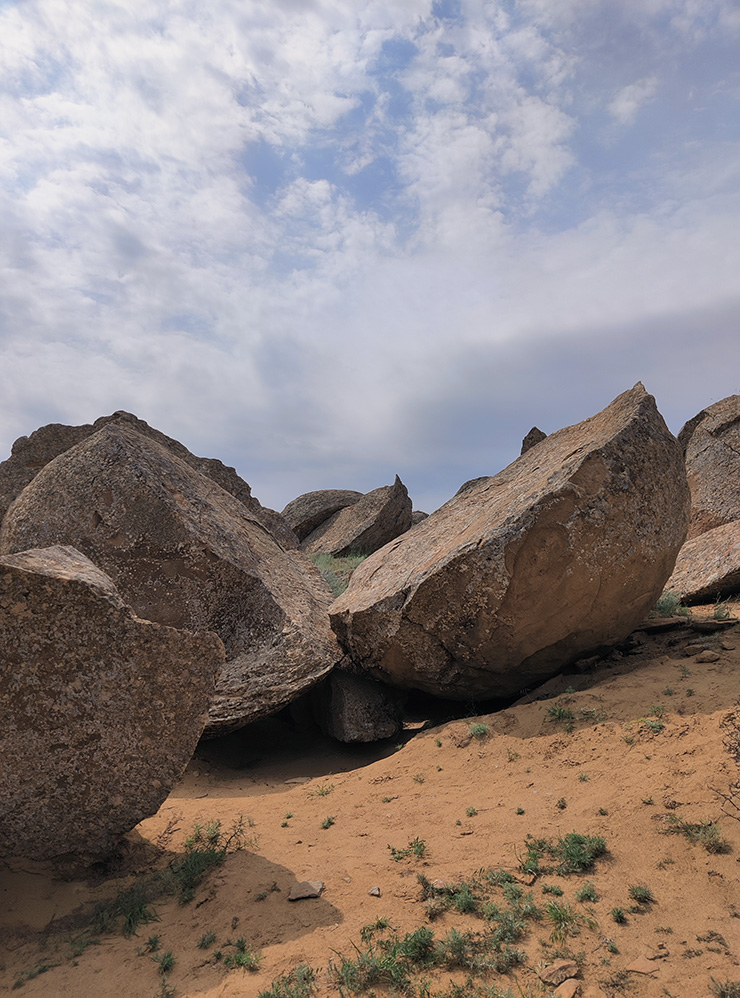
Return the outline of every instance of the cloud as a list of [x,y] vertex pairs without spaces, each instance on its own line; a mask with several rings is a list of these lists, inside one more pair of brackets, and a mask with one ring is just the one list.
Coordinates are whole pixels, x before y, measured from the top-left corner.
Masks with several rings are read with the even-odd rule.
[[623,125],[628,125],[633,123],[641,107],[655,97],[658,87],[658,81],[656,77],[649,77],[621,88],[610,102],[608,106],[609,112],[617,122]]

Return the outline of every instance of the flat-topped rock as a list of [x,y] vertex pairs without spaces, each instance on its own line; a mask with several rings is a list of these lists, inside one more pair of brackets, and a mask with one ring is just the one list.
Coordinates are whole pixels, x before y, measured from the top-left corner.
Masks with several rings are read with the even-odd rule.
[[353,661],[383,682],[454,698],[508,696],[537,684],[589,652],[618,643],[640,624],[662,591],[686,534],[689,498],[681,451],[657,410],[654,400],[639,383],[594,417],[549,435],[498,475],[467,482],[455,497],[411,530],[365,560],[355,570],[348,587],[331,607],[332,626]]
[[97,857],[111,850],[120,836],[157,811],[189,762],[203,729],[214,684],[225,657],[222,641],[212,632],[192,633],[137,618],[108,577],[79,552],[69,547],[57,546],[0,557],[0,759],[0,855],[44,859],[66,856]]
[[126,422],[111,421],[42,468],[8,510],[0,530],[0,554],[64,543],[78,548],[112,578],[124,598],[141,618],[184,629],[214,631],[224,640],[227,658],[210,707],[207,734],[226,732],[281,709],[323,677],[341,656],[326,615],[332,595],[314,565],[295,548],[284,546],[263,517],[151,436],[142,434]]

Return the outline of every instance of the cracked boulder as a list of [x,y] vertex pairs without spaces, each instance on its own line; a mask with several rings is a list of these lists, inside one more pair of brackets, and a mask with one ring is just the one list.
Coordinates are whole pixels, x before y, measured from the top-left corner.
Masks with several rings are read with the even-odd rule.
[[688,536],[691,539],[717,527],[740,520],[740,394],[726,398],[703,410],[685,425],[677,437],[684,450],[687,474],[691,495],[691,518]]
[[338,558],[348,556],[355,553],[366,554],[372,553],[408,530],[412,523],[412,503],[407,490],[397,475],[394,484],[382,487],[365,494],[357,501],[336,512],[324,521],[303,539],[300,549],[309,555],[328,554]]
[[178,628],[217,632],[226,649],[226,661],[211,703],[206,733],[215,736],[280,710],[322,678],[341,657],[326,614],[332,595],[314,565],[274,528],[257,503],[253,509],[149,434],[145,435],[127,421],[113,420],[43,466],[10,507],[0,529],[0,554],[56,544],[73,545],[109,575],[139,617]]
[[120,836],[157,811],[188,764],[204,726],[214,683],[225,656],[222,642],[213,632],[192,633],[137,618],[108,577],[74,548],[56,546],[0,557],[0,759],[0,855],[44,859],[66,856],[97,857],[110,851]]
[[281,515],[301,542],[333,514],[356,503],[363,498],[363,493],[351,490],[320,490],[304,494],[291,501],[282,511]]
[[355,664],[385,683],[456,699],[506,697],[536,685],[581,656],[623,640],[642,620],[663,590],[684,539],[688,523],[689,495],[681,451],[643,385],[638,384],[592,418],[547,436],[495,477],[471,480],[439,510],[357,566],[346,591],[331,606],[331,621],[337,636]]

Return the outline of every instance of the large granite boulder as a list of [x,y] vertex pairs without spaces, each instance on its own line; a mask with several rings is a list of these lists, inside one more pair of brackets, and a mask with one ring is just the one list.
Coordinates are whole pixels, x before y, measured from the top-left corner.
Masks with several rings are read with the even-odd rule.
[[76,550],[66,546],[0,556],[0,855],[45,859],[71,854],[90,858],[108,852],[121,835],[158,810],[188,763],[205,724],[208,705],[224,656],[223,644],[213,632],[192,633],[136,618],[107,576]]
[[69,544],[79,549],[112,578],[122,595],[139,617],[180,628],[215,631],[223,640],[228,658],[210,707],[207,735],[220,734],[277,711],[322,678],[341,656],[326,616],[331,594],[315,566],[295,548],[285,549],[265,518],[155,440],[122,421],[112,421],[44,466],[10,507],[0,529],[0,554],[56,544]]
[[689,485],[691,492],[691,518],[688,536],[692,538],[714,528],[740,519],[740,395],[735,395],[724,399],[703,410],[685,425],[677,437],[684,451]]
[[363,498],[363,493],[351,490],[320,490],[301,495],[286,505],[281,514],[287,524],[301,541],[336,512],[356,503]]
[[356,502],[336,512],[305,537],[301,544],[301,550],[310,555],[329,554],[335,557],[345,557],[352,553],[372,553],[410,528],[412,516],[412,503],[400,478],[396,476],[394,484],[376,489],[364,495]]
[[690,539],[683,545],[677,559],[674,571],[666,586],[681,597],[682,601],[690,603],[711,601],[740,592],[740,520],[711,529]]
[[365,560],[355,570],[347,590],[331,605],[332,626],[352,660],[374,677],[394,685],[459,699],[507,696],[537,684],[587,652],[623,640],[653,606],[673,568],[688,524],[689,495],[680,448],[641,383],[594,417],[549,435],[498,475],[466,483],[456,496],[409,532]]
[[250,486],[232,468],[215,459],[197,457],[178,441],[151,427],[144,421],[125,411],[117,411],[111,415],[98,418],[94,423],[75,426],[52,424],[39,428],[29,435],[18,438],[13,445],[10,458],[0,464],[0,524],[11,503],[43,467],[60,454],[84,440],[108,424],[126,425],[163,446],[196,470],[210,478],[226,491],[238,499],[255,515],[261,518],[284,547],[298,547],[298,540],[278,513],[262,506],[251,494]]

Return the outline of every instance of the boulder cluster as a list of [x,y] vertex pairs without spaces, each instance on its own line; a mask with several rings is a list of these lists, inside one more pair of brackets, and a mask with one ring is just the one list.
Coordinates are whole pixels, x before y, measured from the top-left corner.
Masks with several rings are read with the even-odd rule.
[[[432,515],[415,512],[401,479],[370,492],[326,490],[299,495],[280,514],[261,506],[233,468],[202,458],[130,414],[118,412],[85,426],[48,425],[19,440],[0,469],[0,703],[5,721],[0,739],[0,855],[41,857],[104,855],[128,829],[158,809],[186,766],[199,739],[227,733],[288,706],[310,714],[326,733],[345,742],[396,736],[408,690],[461,700],[507,697],[540,683],[576,660],[620,642],[642,622],[672,574],[678,553],[714,533],[720,551],[734,544],[740,503],[729,482],[737,417],[711,407],[690,423],[678,442],[668,430],[652,398],[639,383],[590,419],[547,435],[533,427],[519,458],[497,475],[471,480]],[[363,555],[345,590],[336,600],[314,562]],[[723,482],[706,485],[710,467]],[[708,452],[722,443],[721,462]]]

